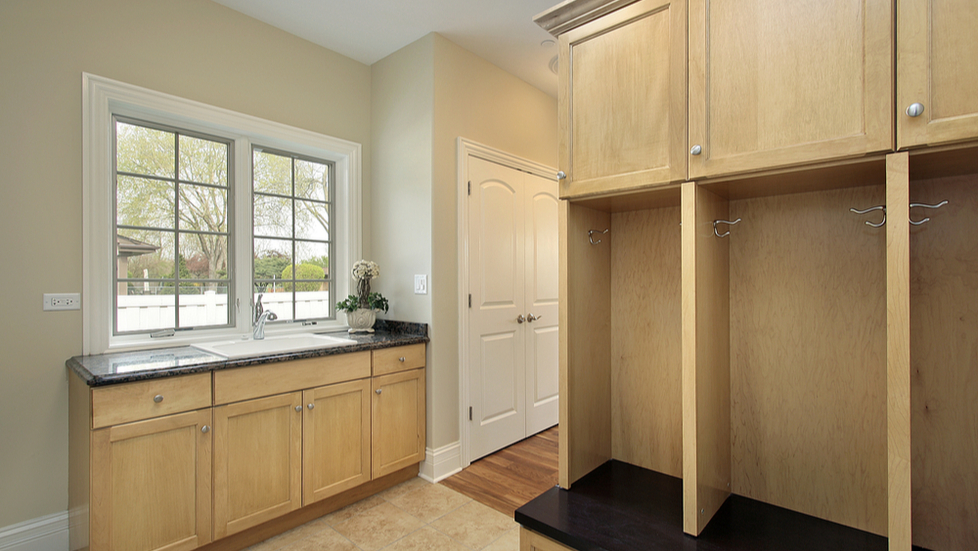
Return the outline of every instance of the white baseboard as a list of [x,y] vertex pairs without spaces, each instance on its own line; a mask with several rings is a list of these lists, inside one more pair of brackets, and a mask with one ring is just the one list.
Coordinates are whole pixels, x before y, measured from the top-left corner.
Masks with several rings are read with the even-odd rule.
[[426,448],[426,456],[425,461],[421,463],[419,476],[424,479],[430,482],[438,482],[458,472],[462,469],[461,465],[460,442],[458,441],[434,450],[430,448]]
[[0,528],[0,551],[67,551],[69,547],[69,516],[67,510],[5,527]]

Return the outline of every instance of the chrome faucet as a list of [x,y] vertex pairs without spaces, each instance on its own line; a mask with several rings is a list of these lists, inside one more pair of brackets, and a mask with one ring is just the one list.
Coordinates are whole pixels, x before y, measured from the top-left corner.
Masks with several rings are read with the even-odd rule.
[[277,315],[271,311],[265,312],[261,302],[263,294],[259,293],[256,301],[254,314],[255,320],[253,330],[253,340],[260,340],[264,339],[264,329],[266,321],[273,321],[277,320]]

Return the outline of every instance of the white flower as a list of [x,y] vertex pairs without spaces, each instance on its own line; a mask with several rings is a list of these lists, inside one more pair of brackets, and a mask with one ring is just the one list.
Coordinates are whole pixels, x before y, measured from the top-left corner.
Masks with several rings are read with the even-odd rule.
[[369,280],[378,277],[380,273],[378,264],[372,261],[363,260],[361,259],[355,263],[351,272],[354,279],[359,280]]

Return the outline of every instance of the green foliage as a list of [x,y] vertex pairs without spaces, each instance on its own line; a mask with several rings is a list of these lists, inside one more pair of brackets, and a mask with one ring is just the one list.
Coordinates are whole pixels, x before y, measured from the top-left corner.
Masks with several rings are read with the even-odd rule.
[[254,258],[254,279],[261,280],[280,279],[285,268],[291,268],[291,262],[289,258],[277,252],[270,252],[259,258]]
[[[305,263],[298,266],[296,273],[296,280],[323,280],[325,276],[324,268],[311,264]],[[295,283],[295,290],[299,292],[304,292],[317,291],[321,289],[323,284],[319,281],[311,282],[300,282]],[[282,280],[292,280],[292,266],[288,265],[282,272]],[[293,283],[285,283],[283,287],[285,291],[290,292],[293,290]]]
[[[370,293],[368,301],[371,309],[377,310],[381,310],[386,314],[389,309],[389,301],[381,293],[377,292]],[[338,302],[336,306],[338,311],[353,312],[359,308],[359,298],[355,295],[349,295],[345,300]]]
[[309,259],[304,263],[315,265],[321,267],[328,275],[329,261],[329,257],[324,255],[323,256],[315,257]]

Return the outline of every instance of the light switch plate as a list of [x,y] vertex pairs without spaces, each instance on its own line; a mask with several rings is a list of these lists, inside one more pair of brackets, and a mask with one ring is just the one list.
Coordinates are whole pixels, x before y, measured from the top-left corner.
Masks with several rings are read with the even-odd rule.
[[427,294],[427,275],[414,275],[414,294]]
[[43,302],[42,307],[44,311],[71,310],[80,310],[81,304],[80,293],[45,293],[43,296]]

